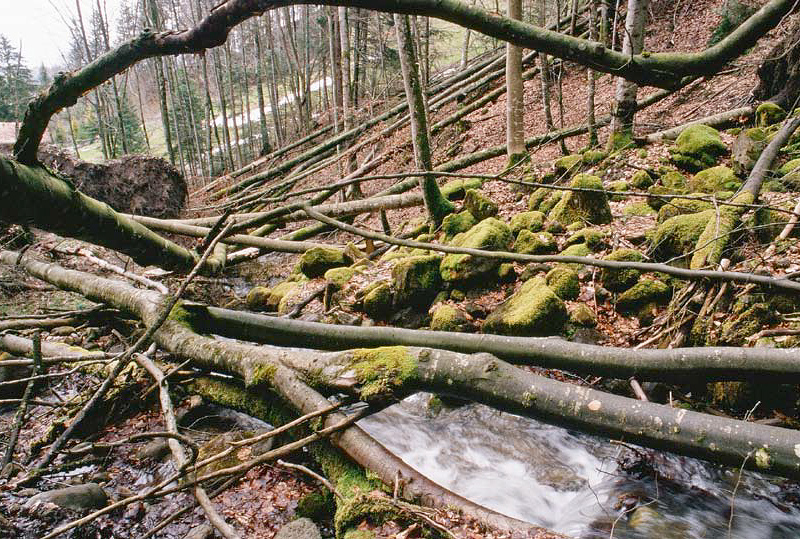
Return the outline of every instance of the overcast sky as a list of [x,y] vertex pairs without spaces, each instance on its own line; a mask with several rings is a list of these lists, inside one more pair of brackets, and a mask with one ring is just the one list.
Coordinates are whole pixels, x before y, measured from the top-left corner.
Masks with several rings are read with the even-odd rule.
[[[66,54],[69,31],[59,12],[68,20],[75,15],[75,0],[0,0],[0,33],[10,40],[15,48],[19,48],[21,41],[23,58],[36,76],[42,63],[49,67],[62,65],[61,52]],[[118,6],[121,0],[100,0],[106,4],[112,33],[116,25]],[[85,23],[96,0],[80,0]]]

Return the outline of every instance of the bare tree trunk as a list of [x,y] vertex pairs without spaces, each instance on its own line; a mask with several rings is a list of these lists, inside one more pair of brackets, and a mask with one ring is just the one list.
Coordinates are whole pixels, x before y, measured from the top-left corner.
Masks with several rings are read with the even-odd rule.
[[[599,143],[596,126],[595,107],[596,82],[594,72],[591,68],[587,68],[587,82],[588,86],[587,97],[587,119],[589,142],[589,147],[596,147]],[[596,40],[597,32],[597,0],[590,0],[589,9],[589,37],[590,41]]]
[[280,103],[277,90],[278,84],[276,62],[272,29],[272,23],[271,12],[267,11],[265,15],[267,20],[266,29],[267,42],[270,48],[270,77],[269,94],[277,143],[279,147],[284,145],[286,141],[286,137],[282,120],[280,114]]
[[[507,43],[506,50],[506,65],[507,105],[506,109],[507,145],[508,164],[513,165],[525,158],[526,150],[524,142],[524,100],[522,74],[522,48]],[[522,0],[508,0],[508,18],[516,20],[522,20]]]
[[[170,163],[175,164],[176,162],[169,121],[169,111],[167,99],[167,91],[162,58],[158,57],[153,59],[159,96],[159,103],[163,129]],[[146,4],[145,13],[148,24],[157,30],[161,30],[161,19],[159,9],[156,0],[145,0]]]
[[[628,146],[633,143],[634,123],[634,117],[636,110],[636,98],[638,90],[638,85],[619,76],[617,83],[611,133],[608,143],[609,149],[614,150]],[[644,42],[644,33],[647,14],[648,0],[628,0],[628,6],[625,27],[625,35],[623,43],[623,55],[633,55],[641,53]]]
[[[547,54],[540,52],[538,56],[540,67],[540,73],[542,100],[545,122],[545,126],[548,132],[554,130],[552,115],[550,104],[550,78],[552,71],[549,64],[549,60]],[[539,26],[544,28],[546,24],[546,9],[547,5],[546,0],[540,0],[538,18]]]
[[[411,130],[416,166],[422,172],[433,170],[429,138],[428,127],[422,87],[415,54],[411,29],[408,16],[402,16],[394,14],[394,18],[402,72],[411,121]],[[419,178],[429,219],[434,226],[438,226],[444,217],[453,210],[453,206],[442,194],[433,175],[424,175]]]
[[233,66],[233,61],[229,42],[226,41],[224,48],[228,71],[228,77],[231,112],[231,118],[233,126],[234,140],[236,147],[236,154],[238,158],[239,166],[244,166],[244,160],[239,133],[236,107],[234,87],[235,88]]
[[256,49],[256,73],[257,95],[259,111],[259,120],[261,140],[261,147],[259,153],[260,156],[266,155],[272,151],[267,124],[263,86],[264,82],[263,65],[263,53],[261,45],[260,32],[259,24],[253,24],[252,28]]

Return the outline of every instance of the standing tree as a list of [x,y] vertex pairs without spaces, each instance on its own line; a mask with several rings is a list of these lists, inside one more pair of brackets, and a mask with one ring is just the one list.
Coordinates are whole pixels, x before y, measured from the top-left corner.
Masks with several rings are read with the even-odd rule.
[[[524,99],[522,75],[522,49],[508,42],[506,56],[507,114],[506,118],[507,130],[507,153],[510,165],[514,165],[525,157],[526,153],[524,138]],[[522,0],[508,0],[508,15],[510,19],[522,20]]]
[[[394,20],[400,58],[401,68],[410,115],[412,140],[415,162],[417,169],[422,172],[428,172],[433,169],[426,111],[419,70],[419,64],[415,53],[412,34],[408,16],[395,15]],[[426,209],[430,220],[434,226],[438,226],[446,215],[453,211],[453,206],[442,194],[433,175],[423,174],[420,178],[420,185],[422,189]]]
[[[608,145],[610,150],[622,148],[631,144],[633,139],[634,117],[636,110],[636,98],[638,90],[638,84],[619,76],[617,83],[611,133]],[[623,42],[623,54],[631,57],[641,53],[644,42],[644,32],[647,13],[648,0],[628,0],[627,12],[625,26],[625,34]]]

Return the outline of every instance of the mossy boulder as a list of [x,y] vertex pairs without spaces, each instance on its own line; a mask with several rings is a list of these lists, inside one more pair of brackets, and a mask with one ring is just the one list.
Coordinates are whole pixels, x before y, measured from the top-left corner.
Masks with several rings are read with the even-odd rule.
[[[633,269],[619,269],[603,268],[601,272],[601,282],[605,288],[613,292],[622,292],[633,286],[638,280],[641,274],[640,271]],[[625,262],[643,262],[645,259],[644,255],[637,250],[624,248],[613,251],[603,259],[605,260]]]
[[678,137],[674,146],[669,150],[672,162],[681,168],[694,172],[716,165],[717,158],[727,153],[727,148],[723,142],[718,131],[710,126],[696,124],[685,128]]
[[[783,230],[788,223],[790,218],[790,214],[770,208],[759,208],[754,214],[748,224],[752,224],[760,241],[767,243],[773,241]],[[800,237],[800,226],[795,226],[789,237],[796,238]],[[793,203],[781,205],[784,210],[793,211]]]
[[637,189],[646,189],[654,184],[654,180],[648,172],[644,170],[639,170],[630,178],[630,185]]
[[664,261],[683,256],[694,250],[698,240],[705,229],[708,222],[715,217],[716,213],[713,209],[693,214],[681,215],[670,218],[658,225],[651,237],[651,256],[657,261]]
[[528,211],[515,214],[510,221],[510,228],[513,235],[516,236],[521,230],[528,230],[532,232],[537,232],[543,229],[544,226],[545,216],[542,212],[536,211]]
[[677,190],[685,189],[688,184],[688,179],[683,174],[676,170],[672,169],[662,170],[659,180],[660,185],[668,189]]
[[[487,218],[482,221],[466,232],[455,237],[451,243],[455,246],[488,250],[508,250],[512,237],[510,228],[504,223],[495,218]],[[500,264],[499,260],[473,256],[465,254],[449,254],[441,261],[440,270],[442,279],[449,282],[469,280],[483,275],[495,269]]]
[[[609,185],[609,190],[615,192],[626,192],[631,190],[629,182],[622,180],[618,180],[613,182]],[[625,197],[622,195],[611,195],[610,199],[613,201],[619,201],[624,200]]]
[[254,287],[248,294],[246,301],[247,306],[252,310],[272,312],[278,312],[281,304],[285,297],[300,288],[300,283],[292,281],[284,281],[271,288],[261,287]]
[[581,303],[571,306],[569,309],[569,321],[573,324],[585,327],[593,327],[597,325],[597,317],[594,311],[585,304]]
[[579,154],[571,154],[557,159],[554,163],[554,170],[557,175],[574,174],[583,162],[583,157]]
[[787,113],[783,108],[776,104],[771,102],[764,102],[757,107],[755,115],[756,122],[756,126],[761,127],[766,127],[783,121],[787,117]]
[[249,291],[245,301],[248,310],[259,311],[267,310],[268,301],[271,293],[271,289],[261,286],[256,286]]
[[562,250],[559,254],[563,256],[571,256],[586,257],[591,254],[591,249],[584,243],[577,243],[569,246]]
[[352,264],[353,260],[341,250],[330,248],[315,247],[305,252],[300,259],[299,266],[300,271],[309,278],[314,278],[322,276],[330,269]]
[[436,307],[431,318],[430,329],[436,331],[440,331],[461,332],[465,331],[468,325],[468,321],[464,313],[452,306],[447,304]]
[[498,282],[502,283],[506,283],[515,281],[517,277],[517,273],[515,268],[513,264],[509,263],[503,263],[498,266],[497,271],[497,276]]
[[479,189],[483,183],[481,179],[473,178],[471,179],[456,179],[449,181],[442,186],[440,190],[445,197],[452,200],[458,200],[463,199],[466,195],[467,190],[472,189]]
[[689,182],[689,189],[694,192],[711,193],[722,191],[729,191],[738,189],[742,182],[735,174],[733,170],[726,166],[715,166],[701,171],[694,175]]
[[775,318],[775,314],[771,307],[765,303],[756,303],[733,317],[729,317],[722,325],[720,329],[719,344],[731,346],[742,346],[747,342],[747,338],[759,332]]
[[341,290],[357,273],[361,273],[358,269],[350,267],[340,267],[331,269],[325,272],[324,278],[336,288]]
[[521,254],[529,254],[534,255],[555,253],[557,250],[557,244],[553,235],[547,231],[533,232],[526,229],[520,231],[514,244],[514,251]]
[[750,129],[746,129],[740,132],[733,143],[731,150],[731,159],[734,171],[738,175],[745,175],[752,170],[757,160],[769,142],[769,136],[766,129],[757,127]]
[[393,314],[393,294],[390,285],[385,282],[378,282],[368,288],[363,298],[363,311],[371,318],[377,320],[386,320]]
[[564,245],[569,246],[582,243],[585,243],[590,250],[595,251],[602,249],[605,245],[607,237],[606,233],[604,231],[597,228],[583,228],[573,233],[565,242]]
[[411,306],[417,308],[427,308],[433,300],[441,286],[441,279],[439,271],[439,267],[442,261],[442,257],[437,255],[428,255],[426,256],[412,256],[398,261],[392,269],[392,275],[395,293],[394,300],[394,306]]
[[564,300],[575,300],[578,296],[580,292],[580,285],[577,273],[572,269],[566,265],[558,265],[547,273],[545,277],[545,282],[553,291],[558,297]]
[[464,205],[465,209],[475,217],[476,221],[480,221],[489,217],[493,217],[497,215],[499,209],[497,205],[480,191],[476,189],[468,189],[465,194]]
[[627,217],[645,217],[650,216],[655,214],[656,212],[652,207],[645,202],[633,202],[626,205],[622,208],[622,214]]
[[645,278],[641,278],[635,285],[618,296],[616,304],[616,310],[623,314],[632,314],[653,303],[661,303],[667,301],[671,294],[671,289],[667,284],[657,279]]
[[477,221],[470,211],[461,211],[463,212],[451,214],[445,217],[441,226],[446,241],[450,240],[456,235],[467,231],[475,225]]
[[594,165],[601,162],[609,155],[605,152],[600,150],[586,150],[582,155],[582,163],[589,166]]
[[[704,200],[692,199],[671,199],[658,210],[657,223],[663,223],[668,219],[676,216],[697,213],[713,208],[712,203]],[[702,193],[693,193],[692,196],[700,196],[705,195]]]
[[547,285],[543,278],[535,278],[526,282],[505,302],[492,312],[486,320],[482,332],[518,336],[539,336],[554,335],[560,333],[567,319],[567,311],[564,303]]
[[791,190],[800,190],[800,158],[790,160],[779,168],[778,174],[781,178],[781,183],[787,188]]
[[[612,218],[609,203],[605,193],[595,192],[569,191],[564,193],[560,200],[551,211],[549,217],[552,221],[557,221],[566,226],[575,222],[582,222],[594,224],[603,224],[610,223]],[[573,179],[570,186],[578,188],[602,190],[603,186],[602,181],[599,177],[585,174],[578,174]]]

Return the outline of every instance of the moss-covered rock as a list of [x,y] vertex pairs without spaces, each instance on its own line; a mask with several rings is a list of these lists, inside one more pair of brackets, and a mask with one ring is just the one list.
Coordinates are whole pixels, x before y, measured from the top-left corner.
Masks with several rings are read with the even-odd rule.
[[[741,231],[736,228],[742,212],[738,207],[726,205],[716,210],[707,210],[715,215],[707,225],[697,241],[697,249],[693,252],[690,263],[690,269],[715,268],[722,258],[725,252],[732,244],[736,243],[741,235]],[[755,200],[755,196],[747,191],[742,191],[732,202],[743,205],[752,204]]]
[[[668,219],[676,216],[696,213],[714,208],[710,201],[694,199],[671,199],[658,210],[657,222],[662,223]],[[692,196],[699,196],[704,195],[703,193],[693,193]]]
[[267,310],[267,305],[271,291],[269,288],[261,286],[256,286],[249,291],[246,300],[248,310],[259,311]]
[[341,290],[357,273],[361,273],[358,269],[350,267],[340,267],[331,269],[325,272],[324,278],[336,288]]
[[667,168],[662,170],[659,179],[660,185],[668,189],[675,190],[681,190],[687,188],[688,184],[688,179],[683,174],[676,170]]
[[[603,268],[601,272],[601,282],[605,288],[613,292],[622,292],[633,286],[638,280],[640,276],[640,271],[633,269],[617,269]],[[642,262],[646,259],[638,250],[624,248],[616,250],[612,252],[604,258],[605,260],[625,262]]]
[[537,210],[541,204],[549,195],[553,193],[553,190],[542,187],[535,189],[528,199],[527,206],[529,211],[533,211]]
[[497,276],[498,282],[502,283],[506,283],[515,281],[517,277],[517,273],[515,268],[513,264],[509,263],[503,263],[498,266],[497,271]]
[[510,221],[510,228],[513,235],[515,236],[522,230],[528,230],[532,232],[537,232],[543,229],[544,225],[545,216],[542,212],[536,211],[528,211],[515,214]]
[[519,232],[513,248],[515,252],[522,254],[530,254],[534,255],[555,253],[557,250],[557,244],[553,235],[545,231],[533,232],[526,229]]
[[[548,215],[551,220],[559,222],[565,226],[578,221],[593,224],[603,224],[610,223],[612,218],[609,204],[605,193],[576,191],[569,191],[564,193],[560,200]],[[574,177],[571,183],[572,187],[587,189],[603,190],[602,181],[596,176],[580,174]]]
[[731,149],[731,159],[734,172],[738,175],[743,176],[750,172],[768,143],[769,136],[766,129],[758,128],[746,129],[740,132],[735,139]]
[[716,213],[713,209],[693,214],[675,216],[666,220],[657,227],[651,237],[651,256],[657,261],[664,261],[683,256],[694,250],[698,239],[705,229],[708,222],[715,217]]
[[688,127],[679,135],[674,146],[670,149],[671,161],[681,168],[694,172],[715,165],[718,157],[723,155],[728,151],[718,131],[710,126],[696,124]]
[[747,342],[747,338],[759,332],[775,318],[774,312],[767,303],[757,303],[743,311],[737,315],[728,318],[722,325],[720,329],[719,340],[719,345],[738,346],[742,346]]
[[565,256],[569,256],[586,257],[591,254],[591,249],[584,243],[577,243],[569,246],[562,250],[559,254]]
[[[754,214],[752,220],[747,223],[752,225],[760,241],[765,243],[773,241],[783,230],[788,223],[790,218],[790,214],[770,208],[759,208]],[[800,237],[800,226],[795,226],[789,237],[796,238]],[[784,210],[793,211],[793,203],[780,205]]]
[[464,332],[468,325],[468,321],[464,313],[452,306],[448,305],[439,305],[434,311],[431,320],[430,329],[436,331]]
[[394,300],[395,306],[411,306],[417,308],[428,308],[442,284],[438,266],[442,263],[442,257],[437,255],[407,257],[397,262],[392,270],[392,274],[395,293]]
[[[456,246],[488,250],[507,250],[511,242],[512,237],[510,228],[504,223],[495,218],[486,218],[467,232],[459,235],[453,239],[452,244]],[[449,254],[442,260],[440,268],[442,278],[448,282],[469,280],[480,276],[495,269],[499,264],[499,260],[473,256],[465,254]]]
[[555,173],[558,175],[573,174],[577,171],[581,164],[583,159],[582,155],[578,154],[572,154],[560,158],[555,161],[554,166]]
[[463,212],[448,215],[444,219],[441,226],[446,241],[450,240],[456,235],[467,231],[475,225],[477,221],[470,211],[461,211]]
[[777,104],[770,102],[764,102],[757,107],[755,115],[756,122],[756,126],[761,127],[766,127],[781,122],[786,118],[787,114],[785,110]]
[[589,166],[594,165],[601,162],[607,157],[607,153],[605,151],[597,150],[586,150],[582,155],[582,163]]
[[546,285],[545,279],[535,278],[524,283],[514,295],[496,309],[486,320],[483,327],[484,333],[493,333],[505,335],[526,336],[542,336],[558,334],[562,330],[567,318],[565,303]]
[[800,158],[796,159],[793,159],[782,165],[778,171],[781,183],[788,189],[793,190],[800,190]]
[[262,287],[257,287],[251,290],[250,294],[248,294],[247,302],[249,306],[252,300],[253,304],[259,307],[253,307],[253,310],[272,312],[278,312],[281,304],[287,296],[300,288],[300,283],[286,280],[269,289]]
[[393,294],[390,285],[385,282],[379,282],[369,287],[364,295],[363,300],[363,311],[371,318],[377,320],[385,320],[389,318],[393,312]]
[[597,317],[594,311],[585,304],[581,303],[571,306],[569,309],[569,321],[573,324],[585,327],[595,327],[597,324]]
[[654,180],[647,171],[643,170],[639,170],[630,178],[630,185],[637,189],[646,189],[654,184]]
[[[624,180],[619,180],[612,182],[609,186],[609,190],[615,192],[626,192],[631,190],[628,182]],[[613,201],[620,201],[625,199],[624,195],[611,195],[610,198]]]
[[689,182],[690,191],[706,193],[714,193],[720,191],[729,191],[738,189],[742,182],[736,176],[733,170],[725,166],[715,166],[701,171],[694,175]]
[[477,221],[496,216],[498,212],[498,206],[480,191],[476,189],[467,189],[464,201],[464,206],[466,210],[474,216]]
[[449,181],[442,186],[440,190],[445,197],[452,200],[458,200],[463,199],[466,195],[466,191],[470,189],[479,189],[483,184],[482,179],[472,178],[470,179],[456,179]]
[[617,298],[616,307],[617,311],[624,314],[629,314],[634,313],[652,303],[659,303],[667,301],[671,294],[671,290],[669,286],[660,280],[648,278],[641,278],[635,285],[624,292]]
[[300,259],[299,266],[302,273],[310,278],[314,278],[322,276],[327,270],[338,267],[345,266],[352,264],[352,259],[341,250],[330,248],[315,247],[305,252]]
[[590,250],[595,251],[601,250],[605,245],[607,236],[605,232],[597,228],[582,228],[572,234],[564,243],[565,246],[570,246],[575,244],[584,243],[588,246]]
[[558,265],[547,273],[545,279],[546,283],[558,297],[564,300],[575,300],[578,296],[580,292],[580,285],[577,273],[572,269],[565,265]]
[[626,205],[622,208],[622,215],[629,217],[644,217],[653,215],[657,212],[649,205],[645,202],[633,202]]

